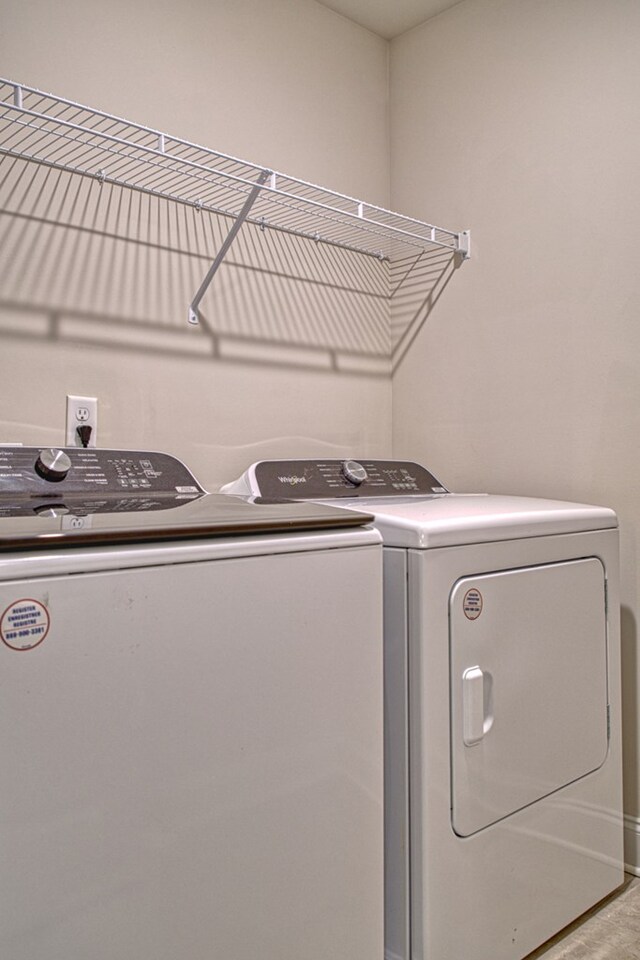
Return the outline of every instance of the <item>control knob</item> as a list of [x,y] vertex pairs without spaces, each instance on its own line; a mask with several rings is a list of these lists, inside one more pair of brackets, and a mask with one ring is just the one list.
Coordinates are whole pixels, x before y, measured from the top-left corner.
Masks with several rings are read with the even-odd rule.
[[61,503],[56,503],[52,504],[40,504],[33,508],[35,514],[46,519],[53,519],[67,515],[70,512],[68,507]]
[[343,476],[350,482],[357,486],[364,482],[367,478],[367,471],[360,463],[354,460],[346,460],[342,462],[341,467]]
[[43,479],[50,482],[59,482],[65,479],[71,467],[71,461],[68,455],[62,450],[51,448],[46,448],[41,451],[35,464],[35,472]]

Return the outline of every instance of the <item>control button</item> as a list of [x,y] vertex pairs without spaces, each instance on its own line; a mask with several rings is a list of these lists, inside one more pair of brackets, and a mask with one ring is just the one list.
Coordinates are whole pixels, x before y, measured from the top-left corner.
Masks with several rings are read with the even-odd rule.
[[58,449],[48,448],[41,451],[35,464],[35,471],[42,478],[50,482],[59,482],[65,479],[71,467],[71,460],[65,452]]
[[341,467],[343,476],[349,481],[355,485],[359,485],[367,479],[367,471],[360,463],[354,460],[347,460],[342,462]]

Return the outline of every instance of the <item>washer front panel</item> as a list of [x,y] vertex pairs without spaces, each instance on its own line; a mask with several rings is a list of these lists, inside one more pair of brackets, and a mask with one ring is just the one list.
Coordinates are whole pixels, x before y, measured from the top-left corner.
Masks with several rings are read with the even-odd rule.
[[66,575],[64,551],[58,551],[58,575],[0,582],[1,757],[4,783],[0,792],[0,957],[10,960],[163,960],[217,958],[233,960],[326,960],[330,957],[371,960],[383,954],[381,551],[379,545],[307,551],[302,537],[290,537],[291,552],[225,557],[217,544],[211,562],[172,563],[179,548],[168,547],[159,565]]

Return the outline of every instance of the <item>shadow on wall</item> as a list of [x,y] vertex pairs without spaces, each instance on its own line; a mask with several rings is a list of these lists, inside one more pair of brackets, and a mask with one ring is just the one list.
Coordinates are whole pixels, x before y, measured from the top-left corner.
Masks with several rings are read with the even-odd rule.
[[0,335],[87,344],[106,349],[180,354],[194,359],[282,366],[386,378],[402,360],[458,265],[457,256],[439,249],[394,263],[245,223],[200,306],[200,327],[187,325],[187,308],[231,226],[230,218],[23,160],[4,159],[0,167]]
[[390,333],[391,343],[392,371],[396,370],[402,362],[419,332],[424,325],[452,277],[463,261],[460,255],[436,248],[433,252],[425,252],[419,258],[408,265],[403,262],[393,263],[391,267]]

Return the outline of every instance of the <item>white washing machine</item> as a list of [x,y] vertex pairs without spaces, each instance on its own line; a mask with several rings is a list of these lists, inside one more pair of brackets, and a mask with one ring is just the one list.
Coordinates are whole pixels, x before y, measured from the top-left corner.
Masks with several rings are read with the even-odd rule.
[[299,461],[258,462],[226,490],[266,496],[289,496],[336,503],[373,514],[385,544],[385,952],[387,960],[519,960],[623,882],[620,710],[620,677],[617,518],[610,509],[564,502],[501,496],[451,494],[422,466],[400,461]]
[[383,952],[382,691],[382,551],[379,534],[358,515],[310,504],[276,505],[206,494],[183,464],[164,454],[111,450],[0,448],[0,957],[13,960],[371,960]]

